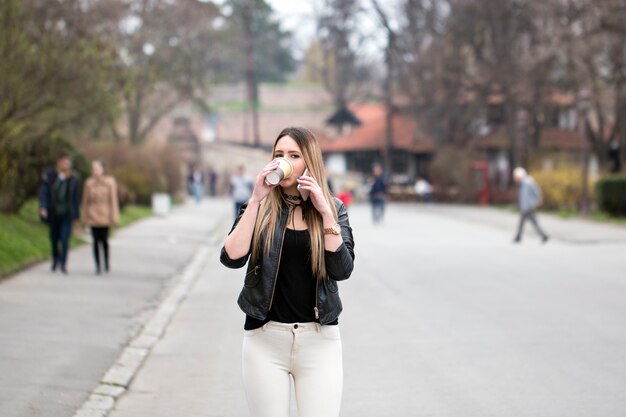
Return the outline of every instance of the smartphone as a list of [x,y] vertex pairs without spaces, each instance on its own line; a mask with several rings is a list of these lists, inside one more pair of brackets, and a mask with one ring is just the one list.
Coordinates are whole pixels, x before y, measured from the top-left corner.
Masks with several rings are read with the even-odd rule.
[[[304,202],[305,201],[308,199],[309,195],[309,191],[307,190],[303,190],[301,189],[301,185],[298,185],[297,188]],[[308,169],[305,169],[304,173],[303,171],[303,176],[308,176]]]

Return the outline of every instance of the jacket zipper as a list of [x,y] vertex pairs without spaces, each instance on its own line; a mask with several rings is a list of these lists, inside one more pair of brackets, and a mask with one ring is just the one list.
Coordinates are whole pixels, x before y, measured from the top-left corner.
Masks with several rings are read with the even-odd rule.
[[319,278],[318,280],[316,276],[316,288],[315,299],[314,316],[316,320],[319,320],[318,300],[319,290]]
[[255,274],[253,275],[257,275],[257,272],[260,266],[258,265],[256,265],[253,269],[246,274],[246,277],[253,273]]
[[286,232],[286,224],[284,228],[285,229],[283,229],[279,254],[274,281],[273,285],[271,298],[270,301],[268,308],[268,313],[271,308],[273,301],[275,289],[277,281],[277,279],[282,253],[282,249],[284,241],[284,237]]

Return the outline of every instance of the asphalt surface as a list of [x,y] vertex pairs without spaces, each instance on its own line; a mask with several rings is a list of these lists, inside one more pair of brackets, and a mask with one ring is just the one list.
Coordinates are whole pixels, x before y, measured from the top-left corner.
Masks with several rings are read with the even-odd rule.
[[[384,225],[372,226],[367,205],[349,209],[356,242],[357,262],[352,278],[339,286],[345,309],[340,319],[344,351],[345,378],[342,417],[418,416],[535,417],[591,416],[620,417],[626,415],[626,229],[580,221],[567,221],[539,216],[553,239],[545,246],[530,231],[520,246],[512,243],[518,216],[507,211],[466,207],[390,205]],[[111,417],[220,416],[248,416],[241,380],[240,354],[243,316],[234,303],[241,285],[243,270],[227,270],[218,263],[216,248],[163,337],[155,347],[127,392],[117,403]]]
[[[356,242],[356,265],[351,279],[339,285],[344,307],[340,320],[344,352],[344,390],[342,417],[416,416],[509,417],[624,417],[626,407],[626,228],[538,216],[552,239],[544,246],[529,228],[521,245],[511,243],[517,223],[517,214],[490,208],[389,204],[384,225],[372,226],[367,205],[355,205],[349,209]],[[114,417],[217,416],[241,417],[249,415],[242,388],[240,356],[244,319],[235,302],[245,271],[226,269],[218,262],[218,250],[231,222],[232,208],[228,200],[214,200],[179,208],[168,217],[149,219],[117,234],[113,242],[113,273],[108,277],[93,276],[89,247],[72,251],[69,276],[54,275],[42,264],[0,284],[0,416],[73,416],[110,416]],[[92,395],[91,406],[84,403],[127,354],[142,351],[129,383],[107,385],[120,389],[109,396]],[[161,310],[168,312],[158,332],[145,334]],[[107,406],[92,406],[105,398]]]

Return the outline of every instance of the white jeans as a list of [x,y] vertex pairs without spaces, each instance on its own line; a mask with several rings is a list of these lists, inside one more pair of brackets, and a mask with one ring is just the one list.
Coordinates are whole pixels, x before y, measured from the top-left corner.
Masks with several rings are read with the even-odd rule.
[[306,323],[286,324],[271,321],[260,328],[244,332],[243,351],[243,380],[247,398],[252,417],[289,417],[290,383],[290,375],[293,376],[298,413],[298,417],[338,417],[340,408],[343,381],[342,348],[339,329],[337,325],[322,326],[317,323]]

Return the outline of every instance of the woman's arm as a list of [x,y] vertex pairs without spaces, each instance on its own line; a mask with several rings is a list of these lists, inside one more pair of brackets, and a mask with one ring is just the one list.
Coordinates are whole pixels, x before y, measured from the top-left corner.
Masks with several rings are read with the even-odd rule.
[[117,186],[115,178],[111,177],[111,200],[112,226],[118,225],[119,220],[119,204],[118,197]]
[[[324,234],[324,246],[326,251],[336,252],[343,242],[342,234],[337,235],[333,234]],[[323,228],[325,229],[332,228],[335,224],[340,222],[335,221],[334,217],[331,212],[323,215]]]
[[238,219],[235,226],[224,242],[224,250],[226,251],[226,255],[231,259],[239,259],[245,257],[250,251],[251,244],[260,202],[252,197],[247,203],[243,212]]
[[265,182],[265,178],[272,170],[276,169],[278,165],[276,161],[272,161],[264,167],[257,177],[252,195],[247,204],[244,211],[236,221],[234,226],[224,243],[224,251],[226,256],[231,260],[238,260],[245,257],[249,254],[258,211],[262,201],[269,193],[274,186],[268,186]]
[[[338,222],[341,228],[341,235],[331,235],[341,240],[340,245],[333,251],[329,250],[327,244],[325,254],[326,269],[329,277],[334,280],[344,280],[350,277],[354,266],[354,243],[351,225],[350,227],[347,211],[344,205],[337,202]],[[328,235],[326,235],[325,240],[328,239]]]

